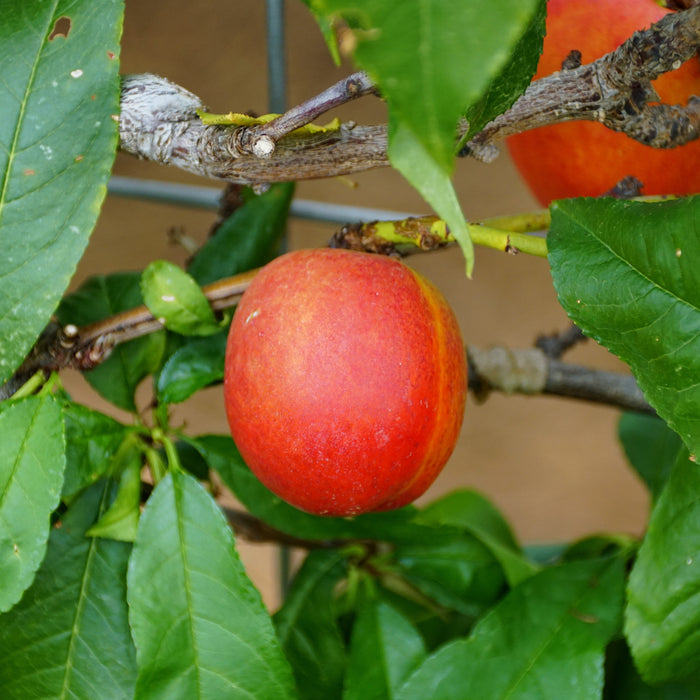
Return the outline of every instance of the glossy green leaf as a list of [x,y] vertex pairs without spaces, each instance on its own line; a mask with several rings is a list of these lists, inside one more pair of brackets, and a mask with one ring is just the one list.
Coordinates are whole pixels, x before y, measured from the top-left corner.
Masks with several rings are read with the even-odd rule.
[[492,81],[481,99],[470,107],[466,115],[469,125],[469,132],[465,137],[465,141],[483,129],[492,119],[506,111],[527,88],[536,71],[545,33],[546,15],[546,0],[540,0],[523,34],[515,46],[510,60]]
[[335,550],[317,550],[308,555],[293,582],[283,606],[274,616],[279,638],[286,656],[292,666],[299,691],[304,700],[323,700],[340,697],[347,660],[345,647],[336,618],[334,591],[337,584],[345,576],[346,567],[343,555]]
[[224,372],[224,362],[228,330],[224,330],[205,338],[192,339],[171,355],[165,363],[157,379],[158,396],[163,403],[177,403],[185,400],[200,389],[223,380]]
[[455,136],[458,121],[470,106],[480,100],[492,81],[501,73],[541,5],[541,0],[494,0],[488,3],[472,1],[456,3],[435,2],[431,0],[404,0],[398,3],[393,0],[304,0],[326,24],[335,17],[342,17],[354,33],[356,44],[353,57],[358,66],[367,71],[377,83],[389,106],[389,154],[391,161],[446,221],[452,233],[463,247],[469,271],[473,261],[471,243],[449,179],[454,166]]
[[639,543],[638,539],[629,535],[617,533],[588,535],[570,544],[561,554],[561,563],[584,559],[592,559],[610,556],[620,556],[624,558],[632,557],[638,548]]
[[510,586],[514,586],[536,572],[537,568],[527,559],[519,546],[509,525],[498,510],[482,495],[474,491],[466,490],[454,491],[423,509],[417,517],[418,522],[433,523],[461,527],[473,535],[488,548],[501,565]]
[[219,225],[215,233],[197,252],[187,267],[187,271],[201,286],[263,265],[279,254],[281,242],[285,234],[288,214],[294,190],[294,183],[273,184],[264,194],[256,195],[249,190],[244,190],[245,203]]
[[0,684],[3,698],[21,700],[32,698],[91,698],[102,700],[121,700],[132,697],[136,673],[135,653],[127,620],[126,589],[126,569],[131,546],[120,542],[86,538],[85,531],[108,506],[111,487],[106,481],[92,486],[76,500],[62,520],[61,527],[52,531],[46,556],[33,584],[14,608],[0,618]]
[[[0,100],[0,233],[3,243],[0,272],[0,383],[4,382],[23,359],[50,318],[66,288],[87,243],[103,199],[117,143],[117,126],[114,116],[118,113],[119,85],[119,42],[123,10],[122,0],[107,0],[97,5],[90,0],[59,0],[49,3],[21,3],[5,0],[0,3],[0,64],[3,68]],[[54,32],[58,19],[67,18],[67,37]]]
[[218,506],[193,477],[181,472],[171,472],[160,482],[149,499],[143,513],[128,572],[129,618],[136,646],[139,671],[135,698],[178,700],[248,698],[279,700],[293,697],[291,672],[282,654],[269,617],[257,592],[245,574],[235,549],[233,536]]
[[697,700],[698,695],[690,690],[694,685],[681,683],[673,683],[651,686],[645,683],[638,674],[630,655],[627,645],[621,641],[611,644],[606,659],[606,676],[603,700]]
[[31,582],[45,554],[50,528],[50,516],[59,503],[65,467],[65,445],[64,430],[60,407],[52,397],[44,395],[40,397],[30,397],[3,405],[0,411],[0,543],[0,611],[6,611],[14,605]]
[[189,442],[181,440],[175,443],[175,448],[179,462],[183,469],[187,471],[201,481],[208,481],[210,473],[209,466],[204,458],[196,448]]
[[401,688],[396,699],[437,698],[444,700],[461,700],[467,697],[482,700],[595,700],[602,696],[604,650],[612,636],[618,632],[622,610],[624,581],[622,560],[618,558],[578,562],[549,568],[529,578],[515,588],[475,626],[469,638],[452,642],[440,649],[426,660]]
[[142,453],[137,444],[127,444],[117,458],[120,463],[112,466],[112,473],[120,472],[118,489],[116,497],[107,510],[100,518],[87,532],[87,536],[107,538],[120,541],[133,542],[136,538],[140,513]]
[[700,288],[697,262],[700,258],[700,238],[697,233],[697,222],[700,216],[700,196],[658,203],[629,202],[607,199],[583,199],[555,202],[552,206],[552,224],[548,238],[549,256],[554,281],[562,306],[581,329],[629,364],[646,398],[664,420],[680,435],[692,454],[700,455]]
[[112,459],[126,436],[132,432],[133,428],[122,424],[109,416],[79,404],[68,402],[63,405],[63,414],[66,437],[66,468],[62,494],[64,498],[72,496],[85,487],[97,481],[110,467]]
[[201,289],[190,275],[176,265],[167,261],[161,260],[149,264],[142,274],[141,285],[144,302],[154,316],[160,319],[169,330],[185,335],[211,335],[220,331],[221,327],[217,321],[207,299]]
[[646,484],[655,502],[667,481],[682,445],[680,437],[657,417],[633,413],[626,413],[621,416],[618,426],[618,434],[629,462]]
[[[85,373],[85,378],[104,398],[126,411],[135,411],[134,392],[141,381],[158,369],[165,346],[165,333],[159,332],[115,346],[107,360]],[[64,324],[72,323],[78,326],[104,319],[117,313],[143,305],[139,284],[141,276],[137,273],[116,273],[105,276],[96,276],[89,279],[76,291],[63,299],[57,311],[58,319]]]
[[668,482],[653,510],[646,536],[640,549],[629,580],[625,632],[637,666],[643,678],[652,683],[680,679],[692,673],[700,672],[700,527],[700,471],[684,450],[679,456]]
[[350,650],[350,655],[343,696],[343,700],[375,700],[390,699],[412,671],[423,661],[427,654],[425,644],[420,634],[407,618],[390,605],[380,602],[370,601],[361,609],[353,628]]
[[434,539],[425,542],[397,545],[395,555],[402,575],[422,592],[445,607],[456,610],[466,615],[476,616],[496,600],[505,588],[505,580],[501,567],[487,546],[468,533],[452,532],[446,529],[434,529]]
[[417,596],[415,587],[408,585],[404,588],[401,584],[402,579],[393,575],[385,576],[376,588],[379,600],[390,605],[401,613],[420,633],[428,650],[432,651],[454,639],[466,636],[472,628],[476,620],[473,614],[465,615],[454,610],[437,605],[430,599]]

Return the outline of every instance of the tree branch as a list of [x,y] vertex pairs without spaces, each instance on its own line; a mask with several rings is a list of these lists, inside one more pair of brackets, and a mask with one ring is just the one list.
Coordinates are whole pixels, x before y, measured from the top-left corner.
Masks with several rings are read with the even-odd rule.
[[[470,346],[467,350],[470,368],[469,388],[483,401],[492,390],[510,394],[550,394],[603,403],[639,412],[654,413],[653,409],[646,403],[632,376],[595,370],[562,363],[539,348],[514,350],[498,347],[485,351]],[[0,390],[0,400],[7,399],[37,372],[49,373],[67,368],[85,371],[93,368],[106,360],[117,345],[162,329],[163,325],[144,305],[79,328],[71,323],[63,327],[53,322],[41,336],[32,352],[12,378]],[[253,270],[206,286],[202,288],[214,310],[221,310],[235,306],[257,272]]]
[[[266,183],[337,176],[388,165],[386,128],[382,126],[357,126],[351,123],[342,124],[336,129],[315,133],[291,134],[281,137],[285,130],[304,121],[299,115],[307,112],[293,110],[263,127],[204,125],[196,112],[206,109],[198,97],[165,79],[151,74],[125,76],[122,81],[120,128],[120,149],[134,155],[166,165],[171,165],[202,176],[247,184]],[[371,91],[362,83],[355,94],[350,88],[345,93],[348,100]],[[340,101],[318,99],[319,105],[337,105]],[[307,115],[317,114],[321,111],[311,109]]]
[[461,154],[475,157],[488,162],[494,158],[493,142],[511,135],[539,127],[572,120],[599,121],[609,128],[626,134],[637,141],[656,148],[672,148],[700,137],[700,98],[692,97],[686,106],[654,104],[659,99],[651,82],[662,74],[678,68],[686,61],[695,57],[700,47],[700,5],[685,11],[666,15],[648,30],[637,32],[614,51],[589,64],[565,69],[532,83],[518,101],[506,112],[492,121],[466,145]]
[[[252,126],[204,125],[196,112],[205,109],[198,97],[165,79],[151,74],[124,76],[122,85],[120,135],[122,150],[159,163],[172,165],[203,176],[246,184],[256,184],[344,175],[388,165],[386,127],[342,124],[336,129],[313,134],[294,131],[332,108],[363,95],[377,93],[370,79],[363,73],[354,74],[267,124]],[[586,66],[573,66],[532,83],[511,109],[491,122],[462,149],[461,153],[488,162],[499,154],[494,142],[516,133],[546,125],[573,120],[594,120],[655,148],[670,148],[700,137],[700,98],[691,98],[687,106],[659,104],[651,81],[693,57],[700,47],[700,5],[668,15],[646,31],[637,32],[619,48]],[[465,121],[458,127],[458,138],[465,134],[468,126]]]
[[468,352],[470,378],[469,387],[480,401],[485,400],[493,390],[510,395],[516,394],[533,395],[543,394],[578,399],[612,406],[627,410],[655,415],[655,411],[646,401],[633,376],[621,373],[597,370],[563,362],[548,356],[541,348],[511,349],[497,346],[484,351],[470,345]]

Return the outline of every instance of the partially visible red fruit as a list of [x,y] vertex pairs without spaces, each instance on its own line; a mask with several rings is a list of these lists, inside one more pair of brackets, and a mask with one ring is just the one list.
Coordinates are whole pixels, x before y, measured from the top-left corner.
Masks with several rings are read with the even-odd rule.
[[[570,197],[602,195],[627,175],[633,175],[644,184],[644,194],[690,194],[700,192],[700,141],[671,149],[655,149],[641,144],[598,123],[578,121],[544,127],[510,137],[507,141],[513,160],[533,193],[541,203],[547,205],[551,200]],[[651,0],[548,0],[547,34],[536,77],[541,78],[561,69],[562,62],[573,49],[581,50],[583,63],[588,63],[615,49],[637,30],[645,29],[669,12]],[[665,104],[685,104],[691,95],[700,95],[700,61],[693,59],[677,70],[662,76],[653,84]]]

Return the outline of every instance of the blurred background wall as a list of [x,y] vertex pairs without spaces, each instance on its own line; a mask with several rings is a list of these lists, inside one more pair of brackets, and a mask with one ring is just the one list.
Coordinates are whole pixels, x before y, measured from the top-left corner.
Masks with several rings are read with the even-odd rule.
[[[615,435],[619,411],[562,399],[491,396],[482,406],[469,399],[463,431],[456,451],[440,478],[421,500],[427,502],[457,487],[478,489],[489,497],[507,516],[524,543],[554,542],[602,531],[642,532],[648,508],[646,493],[627,466]],[[268,112],[265,33],[265,3],[261,0],[198,1],[172,0],[127,1],[122,53],[122,73],[154,72],[198,94],[213,111]],[[410,258],[409,263],[432,279],[444,292],[456,312],[466,342],[483,348],[496,344],[518,347],[530,346],[537,335],[565,329],[568,320],[557,303],[546,261],[478,249],[473,281],[466,280],[460,251],[454,249]],[[216,213],[108,197],[91,243],[73,282],[74,287],[91,274],[143,268],[150,260],[165,258],[183,264],[187,253],[168,242],[168,230],[179,226],[188,236],[203,242]],[[290,106],[320,91],[354,70],[350,64],[335,67],[310,13],[299,0],[285,0],[287,99]],[[455,183],[464,212],[470,220],[537,209],[505,153],[491,166],[464,160],[457,165]],[[297,197],[419,213],[431,213],[422,200],[395,172],[384,169],[344,179],[299,183]],[[175,418],[193,434],[227,431],[221,389],[213,387],[177,407]],[[245,565],[270,606],[274,606],[277,597],[276,554],[274,547],[239,543]],[[119,154],[114,174],[212,186],[219,184]],[[324,246],[334,231],[334,225],[291,220],[290,248]],[[363,123],[379,123],[387,120],[384,106],[377,98],[363,98],[330,115]],[[567,360],[607,369],[625,369],[608,352],[589,341],[567,354]],[[77,399],[104,410],[110,410],[77,375],[69,375],[65,383]]]

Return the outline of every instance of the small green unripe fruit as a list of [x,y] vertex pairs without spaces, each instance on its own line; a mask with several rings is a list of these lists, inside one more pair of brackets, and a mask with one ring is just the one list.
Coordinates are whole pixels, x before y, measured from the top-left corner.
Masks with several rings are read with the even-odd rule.
[[231,433],[245,461],[263,484],[290,504],[313,514],[344,516],[403,507],[421,495],[435,479],[453,451],[461,427],[467,388],[466,358],[458,324],[444,297],[432,284],[400,262],[383,257],[343,250],[320,249],[291,252],[273,261],[258,273],[240,301],[232,322],[226,354],[224,396]]

